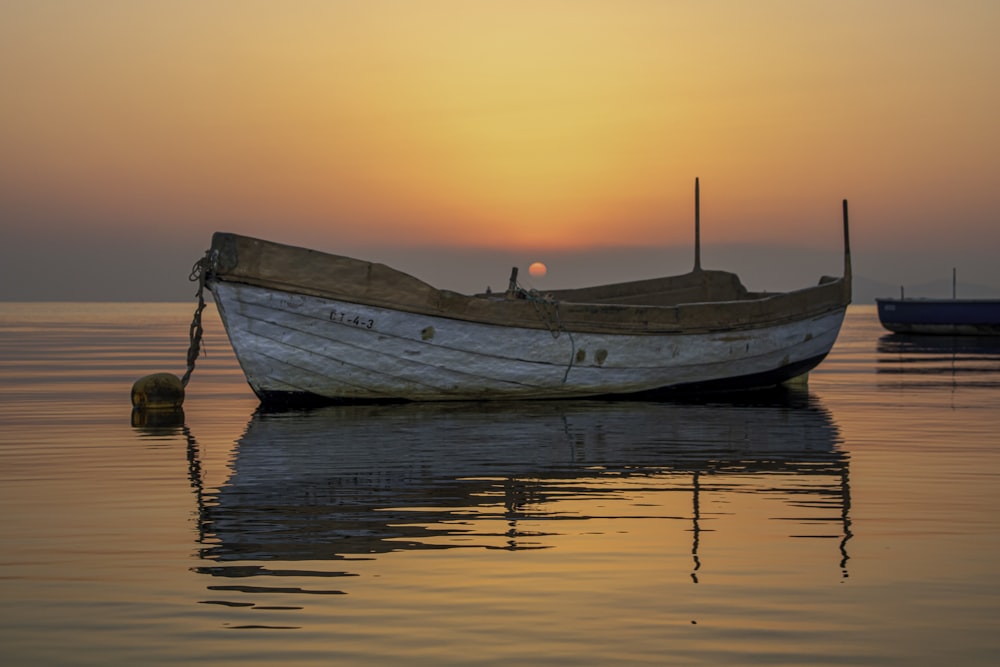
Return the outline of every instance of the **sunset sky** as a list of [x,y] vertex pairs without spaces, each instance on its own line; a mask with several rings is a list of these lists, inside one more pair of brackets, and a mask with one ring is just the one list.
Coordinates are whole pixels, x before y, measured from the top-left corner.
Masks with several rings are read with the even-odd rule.
[[194,293],[187,274],[219,229],[390,263],[438,286],[469,292],[504,285],[510,266],[545,262],[549,272],[534,284],[554,288],[682,272],[691,267],[694,178],[701,180],[702,265],[737,270],[751,289],[780,289],[802,285],[841,268],[840,200],[850,200],[855,275],[897,286],[952,278],[1000,289],[1000,6],[996,0],[721,1],[316,0],[268,1],[2,0],[0,15],[0,300],[188,300]]

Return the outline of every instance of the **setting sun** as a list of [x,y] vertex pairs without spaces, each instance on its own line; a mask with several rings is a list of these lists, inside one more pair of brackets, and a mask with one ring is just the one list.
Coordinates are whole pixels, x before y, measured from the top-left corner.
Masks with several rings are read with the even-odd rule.
[[547,268],[545,264],[541,262],[533,262],[529,267],[529,274],[533,277],[537,278],[544,277],[547,273]]

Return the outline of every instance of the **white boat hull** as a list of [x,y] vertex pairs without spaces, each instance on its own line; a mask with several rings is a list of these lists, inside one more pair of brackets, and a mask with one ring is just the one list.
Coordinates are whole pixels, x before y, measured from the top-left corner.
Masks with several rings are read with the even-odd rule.
[[822,360],[834,344],[842,323],[845,307],[804,319],[739,330],[691,333],[623,334],[501,326],[371,306],[220,280],[209,285],[237,357],[252,389],[264,401],[299,401],[305,398],[340,400],[458,400],[568,398],[641,393],[698,386],[742,389],[772,385],[809,371]]

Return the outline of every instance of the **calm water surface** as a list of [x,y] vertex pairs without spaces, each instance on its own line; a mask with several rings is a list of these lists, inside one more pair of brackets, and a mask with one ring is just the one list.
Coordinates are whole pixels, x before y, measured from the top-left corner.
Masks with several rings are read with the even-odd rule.
[[800,391],[703,402],[573,402],[335,407],[304,412],[260,413],[229,349],[214,310],[206,311],[206,347],[189,386],[182,420],[133,419],[128,393],[134,380],[153,371],[183,372],[193,304],[7,304],[0,304],[0,659],[3,665],[706,665],[995,665],[1000,658],[1000,340],[897,338],[880,329],[873,306],[852,307],[837,347]]

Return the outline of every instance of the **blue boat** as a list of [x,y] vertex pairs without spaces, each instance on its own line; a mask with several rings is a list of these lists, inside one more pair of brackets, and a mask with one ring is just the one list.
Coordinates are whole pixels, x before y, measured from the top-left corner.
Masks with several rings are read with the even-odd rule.
[[880,323],[887,329],[895,333],[910,334],[990,336],[1000,335],[1000,298],[957,298],[957,275],[953,268],[952,298],[906,298],[901,291],[900,298],[876,298]]
[[1000,335],[1000,299],[896,298],[880,298],[876,300],[880,323],[888,330],[896,333],[917,334],[969,335],[995,336]]
[[895,333],[908,334],[994,336],[1000,335],[1000,298],[957,298],[957,270],[952,270],[952,298],[906,298],[901,288],[900,298],[877,298],[876,302],[880,321],[884,328]]

